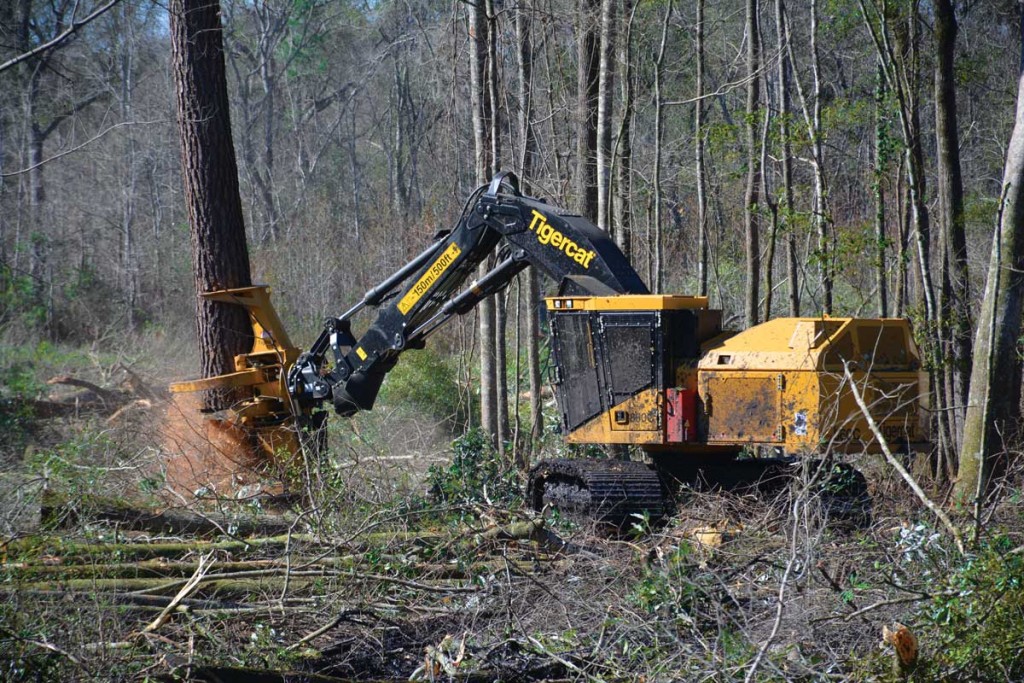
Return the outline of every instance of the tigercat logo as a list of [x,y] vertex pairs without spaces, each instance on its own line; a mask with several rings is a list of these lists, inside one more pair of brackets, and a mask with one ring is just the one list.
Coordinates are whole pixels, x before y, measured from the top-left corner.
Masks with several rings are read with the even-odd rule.
[[532,210],[533,218],[528,228],[536,234],[538,242],[544,245],[549,245],[562,252],[568,257],[585,268],[589,269],[590,264],[597,252],[581,248],[577,243],[553,228],[548,224],[545,216],[536,210]]
[[461,250],[457,244],[452,243],[426,271],[416,283],[402,298],[399,302],[397,308],[404,315],[426,294],[438,279],[451,265],[460,254]]

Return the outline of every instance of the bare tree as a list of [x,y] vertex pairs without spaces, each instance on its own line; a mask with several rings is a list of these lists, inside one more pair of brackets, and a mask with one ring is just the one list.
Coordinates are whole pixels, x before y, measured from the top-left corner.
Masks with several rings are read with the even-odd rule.
[[694,146],[697,193],[697,266],[698,294],[706,297],[708,293],[708,262],[709,258],[708,239],[708,211],[704,128],[705,60],[705,46],[704,37],[705,25],[704,16],[705,4],[704,0],[697,0],[695,25],[696,41],[696,85],[694,121]]
[[1024,2],[1020,2],[1020,55],[1016,117],[1006,154],[1000,208],[991,249],[985,290],[974,343],[972,372],[954,498],[962,504],[980,504],[988,489],[995,458],[1005,450],[1005,442],[1020,418],[1020,402],[1006,399],[1016,393],[1011,383],[1018,381],[1016,367],[1018,360],[1017,347],[1024,308]]
[[793,156],[791,146],[790,118],[791,114],[791,98],[790,83],[792,75],[792,64],[787,43],[789,37],[786,28],[785,7],[784,0],[775,0],[775,20],[779,46],[778,70],[779,108],[779,134],[782,146],[782,178],[783,192],[781,205],[782,221],[786,236],[786,258],[789,298],[789,314],[795,317],[800,315],[800,295],[796,245],[796,239],[793,192]]
[[[515,22],[517,44],[518,90],[518,125],[521,148],[519,170],[524,181],[532,176],[534,169],[538,167],[535,157],[538,153],[536,135],[533,124],[533,77],[534,47],[532,31],[532,5],[524,0],[516,7]],[[530,438],[530,449],[521,449],[522,453],[517,453],[518,465],[523,468],[529,464],[529,454],[539,441],[543,432],[541,364],[539,343],[540,329],[538,306],[540,302],[540,289],[539,276],[535,268],[529,268],[523,276],[526,280],[526,305],[527,367],[529,388]]]
[[[491,151],[491,99],[489,95],[488,58],[490,36],[487,12],[483,3],[467,3],[470,38],[470,84],[475,167],[474,174],[477,184],[486,182],[492,168]],[[497,359],[495,355],[495,304],[492,296],[482,300],[477,308],[479,321],[480,351],[480,409],[481,427],[496,445],[498,436]],[[481,277],[488,269],[486,259],[480,268]]]
[[578,130],[576,137],[576,183],[577,205],[580,214],[594,222],[598,220],[598,203],[596,170],[597,130],[600,60],[599,19],[599,0],[577,0],[577,42],[578,58],[576,111]]
[[954,441],[958,441],[962,433],[962,417],[970,379],[971,336],[972,320],[964,213],[964,192],[961,168],[954,67],[958,26],[954,0],[936,0],[934,30],[936,45],[935,88],[935,129],[938,164],[938,189],[941,206],[940,223],[941,279],[939,298],[940,332],[948,349],[943,355],[947,360],[943,368],[946,393],[951,402],[950,427]]
[[616,10],[617,0],[600,0],[599,88],[598,94],[596,168],[597,184],[597,226],[607,232],[611,232],[612,145],[613,94],[614,90],[615,70]]
[[760,99],[760,44],[758,22],[758,0],[746,0],[745,8],[746,14],[745,27],[747,43],[746,64],[747,91],[746,96],[746,154],[747,172],[744,205],[745,252],[746,256],[745,323],[749,327],[758,323],[760,268],[760,221],[759,217],[760,159],[757,137],[758,132],[757,117]]

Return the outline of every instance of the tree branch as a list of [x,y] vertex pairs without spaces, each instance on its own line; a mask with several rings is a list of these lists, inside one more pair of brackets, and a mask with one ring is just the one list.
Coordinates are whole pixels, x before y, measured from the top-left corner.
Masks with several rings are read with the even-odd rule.
[[0,64],[0,73],[44,52],[57,47],[80,29],[105,13],[117,4],[118,0],[110,0],[106,4],[97,9],[80,21],[72,20],[71,25],[53,39],[31,50]]

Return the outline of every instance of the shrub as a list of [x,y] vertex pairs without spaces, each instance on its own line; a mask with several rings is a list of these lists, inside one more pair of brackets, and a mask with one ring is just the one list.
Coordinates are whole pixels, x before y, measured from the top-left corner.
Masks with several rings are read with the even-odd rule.
[[950,572],[942,590],[938,591],[922,615],[929,629],[934,631],[924,678],[930,680],[972,681],[987,680],[1024,680],[1024,558],[1024,553],[1010,551],[1011,543],[1005,537],[991,542],[978,553]]
[[433,497],[445,503],[467,505],[484,503],[511,506],[521,504],[522,496],[515,470],[497,453],[484,433],[478,429],[473,429],[452,443],[452,461],[447,467],[431,466],[428,475],[429,489]]

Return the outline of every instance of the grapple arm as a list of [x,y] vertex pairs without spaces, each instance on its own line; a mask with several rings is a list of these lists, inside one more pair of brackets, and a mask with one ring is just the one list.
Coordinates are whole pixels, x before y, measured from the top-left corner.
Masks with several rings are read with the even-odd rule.
[[[367,294],[347,312],[326,322],[325,328],[308,352],[302,354],[288,374],[287,387],[298,411],[306,412],[330,397],[338,413],[347,415],[372,408],[383,379],[406,349],[422,347],[427,336],[453,316],[469,312],[480,301],[505,287],[526,265],[535,265],[559,283],[560,292],[603,294],[648,292],[647,288],[616,245],[605,234],[583,218],[521,194],[517,178],[508,172],[497,174],[489,185],[481,187],[471,196],[455,229],[440,233],[431,246]],[[376,318],[358,339],[352,332],[351,317],[366,306],[377,306]],[[498,251],[498,264],[463,291],[458,291],[485,258]]]

